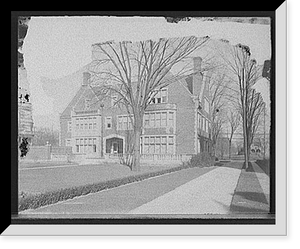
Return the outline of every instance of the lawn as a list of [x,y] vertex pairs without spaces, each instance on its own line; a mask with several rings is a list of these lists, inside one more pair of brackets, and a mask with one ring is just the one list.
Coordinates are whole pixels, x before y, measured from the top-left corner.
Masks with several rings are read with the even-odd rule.
[[82,165],[78,165],[72,164],[66,165],[48,164],[32,165],[29,164],[20,166],[19,171],[19,193],[35,194],[67,188],[79,186],[101,182],[124,177],[150,172],[154,172],[178,166],[179,165],[169,166],[142,166],[140,172],[133,172],[126,166],[114,163]]

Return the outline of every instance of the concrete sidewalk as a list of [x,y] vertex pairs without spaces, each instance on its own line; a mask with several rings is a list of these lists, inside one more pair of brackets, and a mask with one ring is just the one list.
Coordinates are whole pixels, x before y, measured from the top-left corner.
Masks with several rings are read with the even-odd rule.
[[264,173],[261,169],[255,162],[251,162],[247,170],[243,169],[242,170],[236,189],[235,189],[230,210],[232,214],[233,213],[254,214],[252,213],[261,214],[265,214],[269,213],[270,205],[270,199],[269,201],[270,193],[270,185],[269,176]]
[[232,198],[241,170],[239,169],[223,167],[219,167],[185,184],[166,194],[129,212],[129,214],[228,214]]

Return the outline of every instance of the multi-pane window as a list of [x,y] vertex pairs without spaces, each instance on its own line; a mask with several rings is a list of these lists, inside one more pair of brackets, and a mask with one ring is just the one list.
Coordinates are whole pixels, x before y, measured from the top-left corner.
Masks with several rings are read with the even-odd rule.
[[174,152],[174,137],[173,136],[169,136],[168,139],[168,145],[167,149],[168,147],[168,152],[169,154],[173,154]]
[[72,131],[72,122],[70,121],[68,121],[67,126],[67,131],[70,132]]
[[155,127],[155,113],[150,113],[150,127]]
[[145,113],[144,116],[144,125],[145,127],[149,127],[150,125],[150,117],[149,113]]
[[174,112],[157,112],[157,111],[155,112],[145,113],[144,116],[144,127],[149,128],[158,128],[170,126],[170,127],[174,127]]
[[168,117],[169,121],[168,119],[168,125],[171,127],[175,126],[174,125],[174,112],[169,112]]
[[166,127],[167,125],[167,112],[162,112],[161,115],[161,125],[162,127]]
[[66,146],[71,146],[71,139],[66,139]]
[[144,147],[143,152],[145,154],[174,154],[175,152],[175,147],[174,136],[145,136],[143,142],[144,140],[143,149]]
[[132,122],[134,122],[134,118],[132,114],[130,118],[128,115],[124,115],[122,116],[118,116],[117,121],[117,129],[120,130],[131,130],[133,129],[133,125]]
[[162,136],[161,139],[161,154],[163,154],[167,153],[167,136]]
[[76,153],[90,153],[97,152],[96,139],[97,138],[79,138],[75,140],[75,149]]
[[79,139],[76,139],[75,145],[76,147],[76,152],[79,153],[79,145],[80,147]]
[[144,140],[144,152],[142,153],[148,154],[149,152],[149,137],[145,137]]
[[167,103],[167,89],[163,88],[165,89],[163,89],[156,91],[156,94],[151,98],[150,103],[150,104],[154,104]]
[[154,154],[155,150],[155,137],[150,137],[150,141],[149,139],[150,143],[149,150],[149,154]]
[[161,114],[162,113],[158,112],[156,113],[155,114],[155,127],[160,127],[161,121],[160,123],[161,119]]
[[161,143],[160,145],[161,140],[160,142],[161,138],[160,140],[161,137],[157,137],[159,136],[155,137],[155,154],[160,154],[160,147]]

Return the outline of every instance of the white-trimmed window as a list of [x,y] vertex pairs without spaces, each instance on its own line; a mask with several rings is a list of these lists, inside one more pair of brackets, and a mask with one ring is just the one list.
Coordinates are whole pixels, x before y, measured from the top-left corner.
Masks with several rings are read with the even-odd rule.
[[156,112],[155,115],[155,127],[160,127],[161,123],[161,113],[160,112]]
[[133,125],[132,122],[134,122],[134,118],[132,114],[131,117],[127,115],[121,115],[123,116],[118,116],[117,119],[117,130],[131,130],[133,129]]
[[65,142],[66,146],[71,146],[71,139],[66,139],[66,144]]
[[145,113],[144,116],[144,127],[147,128],[157,128],[166,127],[168,126],[173,127],[174,125],[174,112],[166,112],[168,111],[158,112],[157,111],[155,112]]
[[150,114],[149,113],[145,113],[144,116],[144,125],[145,127],[149,127],[150,125]]
[[105,129],[111,129],[112,127],[112,117],[105,117]]
[[150,113],[150,126],[151,128],[155,127],[155,113]]
[[80,145],[80,140],[78,139],[76,139],[75,144],[76,148],[76,152],[79,153],[80,149],[79,151]]
[[168,147],[168,152],[169,154],[173,154],[174,152],[174,137],[173,136],[169,136],[168,139],[168,145],[167,149]]
[[68,132],[72,132],[72,121],[68,121],[67,126],[67,130]]
[[154,96],[151,98],[150,103],[150,104],[154,104],[167,103],[167,90],[168,89],[165,88],[161,89],[157,91],[156,90],[156,95],[154,92]]
[[174,112],[169,112],[168,115],[168,126],[173,127],[174,127]]
[[144,149],[143,153],[146,154],[174,154],[175,150],[175,147],[174,136],[145,136],[143,142],[144,140]]
[[162,112],[161,115],[161,127],[166,127],[167,125],[167,112]]

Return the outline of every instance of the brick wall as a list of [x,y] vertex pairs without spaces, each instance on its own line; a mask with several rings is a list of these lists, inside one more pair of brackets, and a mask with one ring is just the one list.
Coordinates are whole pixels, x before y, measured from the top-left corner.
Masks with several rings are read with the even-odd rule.
[[194,104],[191,95],[188,91],[189,90],[180,84],[176,82],[176,83],[172,84],[167,88],[169,88],[168,93],[168,99],[169,103],[176,103],[177,108],[176,115],[176,154],[191,154],[195,153],[194,139],[195,137],[194,127],[195,119],[195,114]]

